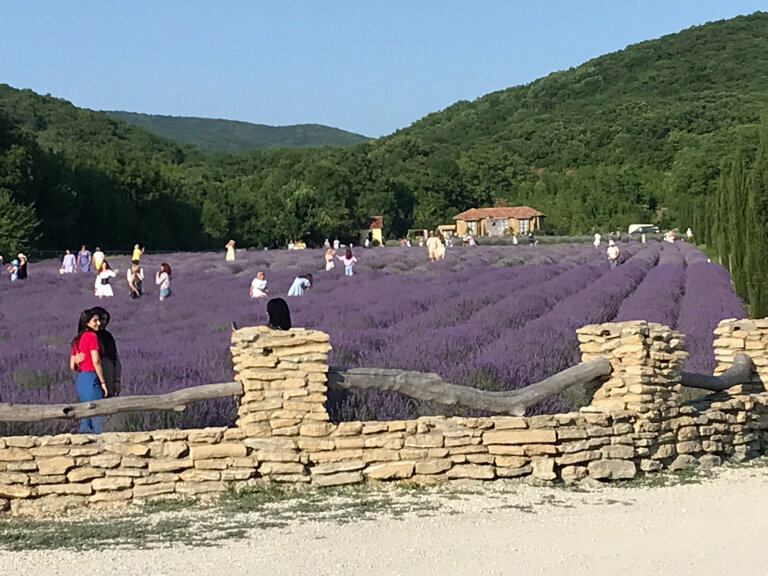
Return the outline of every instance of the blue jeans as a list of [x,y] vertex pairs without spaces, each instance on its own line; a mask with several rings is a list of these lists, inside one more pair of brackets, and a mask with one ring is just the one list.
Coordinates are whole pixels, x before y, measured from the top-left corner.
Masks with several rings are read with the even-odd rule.
[[345,276],[353,276],[353,265],[345,265]]
[[[92,371],[83,371],[78,374],[76,385],[78,396],[81,402],[87,402],[102,399],[104,396],[96,372]],[[102,417],[81,418],[79,429],[79,433],[101,433]]]
[[159,294],[160,299],[162,300],[170,296],[171,292],[170,288],[161,288]]

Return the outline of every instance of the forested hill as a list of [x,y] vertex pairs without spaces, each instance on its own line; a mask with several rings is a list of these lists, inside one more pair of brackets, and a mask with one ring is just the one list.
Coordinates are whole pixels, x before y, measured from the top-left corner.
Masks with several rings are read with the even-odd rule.
[[279,147],[349,146],[365,141],[367,137],[336,128],[315,124],[302,124],[286,126],[271,126],[231,120],[190,117],[155,115],[121,111],[104,111],[109,115],[119,118],[130,124],[140,126],[158,135],[180,142],[194,145],[206,152],[226,152],[231,153],[262,148]]
[[[768,114],[768,76],[763,67],[768,48],[768,13],[758,13],[689,29],[596,58],[578,67],[438,111],[389,136],[346,147],[260,149],[236,154],[205,154],[99,112],[78,109],[65,101],[0,85],[0,253],[22,246],[73,247],[84,241],[121,249],[138,241],[157,249],[219,246],[232,237],[242,246],[261,245],[300,237],[311,243],[332,235],[353,238],[366,216],[384,214],[385,235],[396,238],[412,227],[432,227],[473,206],[488,206],[499,200],[531,206],[545,213],[548,233],[579,233],[622,228],[633,222],[651,222],[663,227],[692,227],[695,234],[717,241],[718,251],[732,263],[748,258],[727,230],[739,229],[749,206],[768,206],[768,199],[759,198],[759,170],[768,145],[760,147],[761,114]],[[768,210],[755,210],[754,237],[768,238],[768,222],[758,221]],[[726,211],[740,197],[741,214],[733,218]],[[768,270],[768,255],[749,255],[751,265],[763,258]]]

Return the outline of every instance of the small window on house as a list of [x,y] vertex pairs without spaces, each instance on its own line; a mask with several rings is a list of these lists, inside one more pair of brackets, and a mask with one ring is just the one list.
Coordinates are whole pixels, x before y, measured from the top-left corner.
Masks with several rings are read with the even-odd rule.
[[475,221],[469,221],[471,222],[467,222],[467,233],[475,235],[476,233],[477,235],[477,222]]
[[519,233],[522,234],[527,234],[529,230],[529,221],[526,219],[520,219],[518,220],[519,224]]

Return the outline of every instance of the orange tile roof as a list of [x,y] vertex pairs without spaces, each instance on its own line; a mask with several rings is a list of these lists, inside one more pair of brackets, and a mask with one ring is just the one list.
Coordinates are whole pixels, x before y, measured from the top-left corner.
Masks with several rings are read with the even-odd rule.
[[504,218],[527,219],[546,215],[528,206],[516,206],[514,207],[504,207],[472,208],[454,216],[454,220],[474,221],[489,218]]
[[367,220],[368,228],[369,230],[378,229],[383,229],[383,216],[373,216]]

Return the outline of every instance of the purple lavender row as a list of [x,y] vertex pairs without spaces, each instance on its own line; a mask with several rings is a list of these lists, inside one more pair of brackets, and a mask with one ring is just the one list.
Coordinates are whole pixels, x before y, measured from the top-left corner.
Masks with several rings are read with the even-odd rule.
[[657,322],[672,328],[676,327],[679,308],[684,293],[685,273],[685,260],[677,244],[663,243],[659,259],[659,264],[650,270],[633,294],[623,301],[616,316],[614,321],[646,320],[652,322]]
[[678,318],[677,329],[684,334],[685,349],[690,353],[684,362],[684,368],[689,371],[711,374],[716,366],[713,349],[713,332],[720,320],[727,318],[742,318],[746,316],[743,302],[733,291],[728,272],[718,264],[709,261],[704,253],[694,246],[682,245],[681,249],[688,265],[685,282],[685,294],[682,299]]

